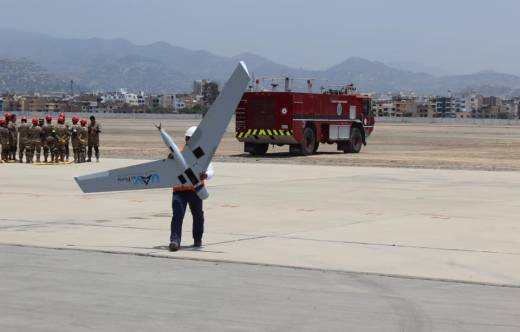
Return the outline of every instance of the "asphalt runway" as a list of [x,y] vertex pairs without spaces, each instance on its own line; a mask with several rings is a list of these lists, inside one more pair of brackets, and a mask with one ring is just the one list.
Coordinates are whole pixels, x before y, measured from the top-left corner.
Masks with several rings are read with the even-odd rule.
[[520,288],[515,288],[372,276],[353,273],[323,272],[298,269],[135,256],[130,254],[107,254],[91,252],[32,248],[0,245],[0,295],[0,330],[5,332],[18,331],[239,331],[520,331]]

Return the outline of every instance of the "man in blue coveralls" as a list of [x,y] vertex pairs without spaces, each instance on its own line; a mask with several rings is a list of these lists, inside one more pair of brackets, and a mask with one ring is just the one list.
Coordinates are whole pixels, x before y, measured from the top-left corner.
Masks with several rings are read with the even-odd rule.
[[[193,223],[192,234],[194,241],[194,247],[200,247],[202,244],[202,239],[204,228],[204,221],[203,202],[196,194],[194,187],[190,186],[181,186],[173,188],[173,197],[172,202],[173,214],[171,222],[171,228],[170,243],[169,247],[170,251],[175,251],[179,250],[181,241],[183,220],[185,215],[187,205],[189,205],[191,213],[193,217]],[[209,180],[214,176],[214,172],[212,164],[210,163],[205,173],[200,175],[202,181]],[[188,129],[185,134],[185,140],[187,144],[197,127],[194,126]]]

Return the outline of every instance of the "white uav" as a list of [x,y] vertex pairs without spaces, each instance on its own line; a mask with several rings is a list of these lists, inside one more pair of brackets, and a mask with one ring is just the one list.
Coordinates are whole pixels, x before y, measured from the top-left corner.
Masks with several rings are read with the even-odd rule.
[[193,186],[201,199],[206,199],[209,195],[200,177],[207,169],[222,138],[236,108],[250,80],[250,76],[244,63],[240,62],[218,97],[203,119],[193,135],[181,152],[173,140],[162,128],[158,126],[161,136],[171,153],[172,159],[167,159],[81,176],[74,178],[84,193],[164,188],[178,186]]

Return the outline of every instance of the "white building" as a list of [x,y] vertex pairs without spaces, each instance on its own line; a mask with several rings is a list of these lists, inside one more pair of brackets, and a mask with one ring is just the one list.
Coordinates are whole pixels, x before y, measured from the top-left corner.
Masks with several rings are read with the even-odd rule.
[[124,101],[127,104],[133,106],[139,106],[138,95],[134,93],[127,93],[123,95]]
[[205,80],[196,80],[194,81],[193,82],[193,89],[192,94],[196,96],[200,96],[202,95],[203,87]]
[[97,102],[95,101],[91,101],[89,102],[84,102],[81,107],[82,112],[85,112],[94,113],[98,112],[98,108],[99,106]]
[[[468,110],[466,107],[466,99],[461,97],[454,97],[453,99],[453,103],[455,111],[456,112],[468,112]],[[470,109],[469,111],[471,111]]]
[[175,108],[175,110],[179,110],[187,108],[186,107],[186,106],[185,102],[179,99],[176,99]]
[[474,93],[466,98],[466,109],[469,111],[478,111],[483,105],[483,97]]
[[159,106],[163,108],[170,109],[174,109],[176,104],[176,96],[174,95],[162,95],[160,96],[159,97]]
[[134,93],[130,93],[125,89],[121,89],[117,92],[112,92],[106,93],[101,96],[101,103],[105,104],[112,102],[123,102],[129,105],[134,106],[145,106],[145,97],[144,92]]

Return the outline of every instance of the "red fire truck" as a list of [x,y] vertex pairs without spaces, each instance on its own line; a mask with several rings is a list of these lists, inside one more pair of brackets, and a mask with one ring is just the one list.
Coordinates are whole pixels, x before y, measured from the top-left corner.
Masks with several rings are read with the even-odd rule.
[[338,150],[347,153],[359,153],[374,128],[375,121],[371,109],[371,100],[369,96],[353,93],[348,87],[336,90],[330,89],[320,93],[308,93],[285,91],[281,92],[274,91],[262,92],[246,91],[236,110],[236,138],[244,144],[244,151],[254,155],[265,155],[270,144],[281,146],[288,145],[292,154],[311,155],[317,151],[320,143],[325,144],[336,144]]

